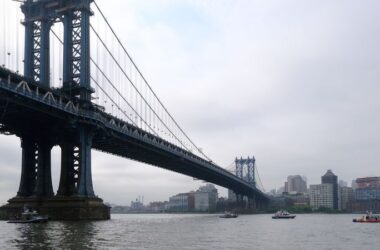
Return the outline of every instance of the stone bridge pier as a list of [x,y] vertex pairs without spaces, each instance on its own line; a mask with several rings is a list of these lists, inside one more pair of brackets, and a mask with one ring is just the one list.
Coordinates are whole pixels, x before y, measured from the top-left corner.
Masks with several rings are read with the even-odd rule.
[[[47,140],[41,135],[33,137],[31,136],[25,136],[21,137],[21,175],[19,189],[16,196],[10,199],[7,204],[0,208],[0,219],[8,219],[19,216],[23,210],[24,206],[36,210],[41,214],[48,215],[51,220],[104,220],[110,218],[110,208],[104,204],[102,200],[95,195],[92,182],[91,165],[91,147],[93,132],[89,129],[85,127],[81,127],[78,133],[66,134],[56,141]],[[53,189],[51,171],[51,150],[54,145],[59,145],[61,149],[61,173],[59,187],[55,196]],[[60,138],[60,137],[49,136],[52,138]]]

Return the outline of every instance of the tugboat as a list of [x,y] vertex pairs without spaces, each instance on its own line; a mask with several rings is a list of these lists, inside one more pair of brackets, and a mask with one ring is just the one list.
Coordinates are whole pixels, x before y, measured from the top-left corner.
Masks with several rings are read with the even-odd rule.
[[367,212],[366,216],[363,216],[359,218],[355,219],[353,219],[353,222],[362,223],[380,223],[380,214],[372,214],[372,212]]
[[22,212],[20,220],[19,218],[9,220],[8,223],[34,223],[47,222],[48,220],[48,216],[39,215],[35,210],[30,210],[26,207],[24,207],[24,211]]
[[224,214],[219,216],[221,218],[237,218],[238,216],[238,214],[231,212],[225,211]]
[[288,214],[290,213],[285,210],[279,210],[281,211],[277,211],[272,217],[272,219],[293,219],[297,216],[295,215],[294,215]]

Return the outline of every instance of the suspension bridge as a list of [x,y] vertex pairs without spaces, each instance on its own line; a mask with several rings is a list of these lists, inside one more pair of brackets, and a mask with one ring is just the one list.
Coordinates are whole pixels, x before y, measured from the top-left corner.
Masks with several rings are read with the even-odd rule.
[[[20,184],[16,197],[9,200],[9,204],[2,207],[3,214],[8,217],[17,214],[24,204],[34,207],[54,219],[109,219],[109,210],[95,194],[92,181],[91,166],[91,150],[93,149],[163,168],[220,185],[252,200],[255,208],[266,203],[269,199],[259,187],[252,168],[244,175],[241,167],[230,171],[217,165],[192,141],[169,112],[137,66],[96,1],[90,0],[21,0],[16,2],[3,1],[3,33],[0,50],[0,132],[7,135],[15,135],[21,139],[22,155],[22,170]],[[61,147],[61,172],[58,190],[53,192],[51,177],[51,148],[57,145]],[[19,4],[23,15],[23,20],[19,11],[12,14],[10,4]],[[98,17],[96,24],[89,22],[93,15]]]

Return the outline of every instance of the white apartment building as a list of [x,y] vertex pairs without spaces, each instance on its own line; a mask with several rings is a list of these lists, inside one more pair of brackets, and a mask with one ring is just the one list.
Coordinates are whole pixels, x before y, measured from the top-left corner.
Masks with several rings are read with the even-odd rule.
[[216,210],[216,205],[218,198],[218,194],[217,190],[214,185],[210,184],[200,187],[194,194],[194,207],[195,211],[204,212],[212,212]]
[[310,204],[313,210],[315,210],[322,207],[326,208],[330,208],[333,209],[333,185],[331,184],[318,184],[314,185],[310,185],[310,189],[309,193],[310,199]]
[[195,206],[195,210],[198,211],[204,212],[209,211],[210,204],[209,193],[207,192],[197,192],[194,194]]

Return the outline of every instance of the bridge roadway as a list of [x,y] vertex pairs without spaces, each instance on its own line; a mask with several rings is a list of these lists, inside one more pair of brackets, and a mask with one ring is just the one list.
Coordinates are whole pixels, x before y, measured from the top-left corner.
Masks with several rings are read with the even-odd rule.
[[[63,136],[67,136],[80,124],[93,128],[94,134],[92,148],[104,152],[138,161],[187,175],[213,183],[235,191],[237,193],[260,200],[267,201],[269,197],[258,189],[222,168],[154,135],[138,128],[107,113],[99,106],[94,105],[84,108],[80,101],[72,102],[65,98],[59,89],[46,88],[0,66],[0,132],[4,134],[14,134],[20,137],[25,135],[51,138],[53,144],[58,146]],[[112,164],[108,168],[112,172]]]

